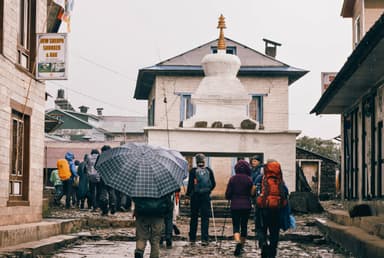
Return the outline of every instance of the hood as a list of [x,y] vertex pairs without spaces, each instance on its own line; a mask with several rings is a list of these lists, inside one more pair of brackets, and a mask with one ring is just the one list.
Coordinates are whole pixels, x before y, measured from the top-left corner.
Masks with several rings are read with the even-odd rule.
[[251,174],[251,170],[250,165],[247,161],[243,160],[239,160],[235,166],[235,173],[238,174],[245,174],[249,176]]
[[72,161],[74,158],[74,154],[71,152],[67,152],[65,155],[65,159],[69,161]]

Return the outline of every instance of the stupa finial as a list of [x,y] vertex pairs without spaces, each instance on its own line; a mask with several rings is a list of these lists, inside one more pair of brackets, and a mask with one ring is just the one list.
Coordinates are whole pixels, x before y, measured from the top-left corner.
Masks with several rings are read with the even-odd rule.
[[226,46],[224,37],[224,33],[223,29],[227,28],[226,27],[225,21],[225,17],[221,14],[219,18],[219,20],[217,28],[220,29],[219,37],[218,46],[217,45],[218,50],[226,50]]

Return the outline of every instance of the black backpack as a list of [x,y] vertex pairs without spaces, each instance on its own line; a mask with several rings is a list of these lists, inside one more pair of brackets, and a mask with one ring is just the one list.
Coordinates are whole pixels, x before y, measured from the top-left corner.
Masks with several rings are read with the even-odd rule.
[[134,201],[135,205],[135,211],[137,215],[142,216],[161,217],[172,210],[173,204],[170,193],[169,194],[159,198],[133,197],[132,200]]

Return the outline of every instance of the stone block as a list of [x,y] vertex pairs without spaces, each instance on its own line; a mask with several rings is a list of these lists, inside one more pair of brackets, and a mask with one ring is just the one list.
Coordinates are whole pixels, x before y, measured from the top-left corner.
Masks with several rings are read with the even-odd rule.
[[208,123],[206,122],[208,121],[196,121],[194,126],[196,127],[194,128],[207,128]]
[[241,129],[250,129],[254,130],[256,127],[256,123],[249,119],[246,119],[242,121],[240,127],[241,125]]

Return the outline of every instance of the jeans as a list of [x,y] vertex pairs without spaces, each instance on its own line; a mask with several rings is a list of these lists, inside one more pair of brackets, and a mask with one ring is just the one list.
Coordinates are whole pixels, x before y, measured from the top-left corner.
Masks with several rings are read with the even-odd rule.
[[63,185],[61,184],[59,185],[55,185],[55,190],[54,201],[55,205],[60,205],[61,198],[62,198],[64,194],[63,191]]
[[108,209],[111,210],[111,213],[115,213],[116,209],[116,197],[114,189],[108,186],[101,180],[101,184],[100,203],[100,207],[103,213],[106,214],[108,213]]
[[280,219],[280,209],[276,209],[274,210],[266,208],[258,208],[256,211],[256,223],[257,235],[259,246],[262,250],[262,256],[264,258],[263,253],[268,252],[268,257],[275,257],[277,253],[277,248],[279,239]]
[[209,239],[208,231],[209,229],[210,204],[210,193],[194,193],[191,198],[190,206],[191,210],[190,227],[189,235],[190,241],[196,241],[196,236],[198,220],[199,210],[201,215],[201,241],[208,241]]
[[72,187],[73,181],[71,179],[67,179],[69,180],[62,181],[63,185],[63,195],[67,196],[66,197],[65,206],[68,210],[70,208],[71,202]]
[[172,211],[171,211],[166,214],[165,213],[164,222],[164,239],[167,241],[172,241],[173,222],[173,208]]
[[150,258],[159,258],[160,240],[163,226],[163,222],[164,222],[162,217],[158,217],[136,216],[136,248],[135,253],[144,253],[145,248],[147,240],[149,240],[151,245]]
[[95,209],[99,207],[100,198],[101,188],[101,184],[100,182],[94,183],[93,182],[89,182],[90,199],[93,209]]

